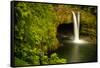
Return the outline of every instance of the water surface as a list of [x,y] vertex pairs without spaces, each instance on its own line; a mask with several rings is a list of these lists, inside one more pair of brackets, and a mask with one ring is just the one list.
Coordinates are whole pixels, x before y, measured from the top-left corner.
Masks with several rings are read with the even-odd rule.
[[97,48],[96,44],[91,43],[87,43],[79,44],[71,42],[64,41],[62,44],[62,47],[59,47],[56,51],[57,54],[58,52],[58,56],[63,57],[61,58],[66,58],[67,59],[67,63],[71,63],[82,62],[93,62],[97,61]]

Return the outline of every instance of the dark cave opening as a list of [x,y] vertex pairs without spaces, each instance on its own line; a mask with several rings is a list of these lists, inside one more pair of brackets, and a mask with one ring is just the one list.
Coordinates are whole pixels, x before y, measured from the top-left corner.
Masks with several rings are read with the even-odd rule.
[[57,35],[56,36],[59,41],[60,42],[66,39],[67,40],[72,40],[72,38],[74,34],[74,29],[73,31],[74,28],[73,23],[70,23],[66,24],[68,23],[64,23],[59,25],[58,24],[57,31]]

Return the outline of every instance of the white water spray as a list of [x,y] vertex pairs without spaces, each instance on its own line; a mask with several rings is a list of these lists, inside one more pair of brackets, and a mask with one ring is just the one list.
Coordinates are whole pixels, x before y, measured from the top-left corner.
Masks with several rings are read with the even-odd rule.
[[80,13],[79,11],[76,15],[74,11],[72,11],[73,17],[73,19],[74,23],[73,21],[74,25],[74,42],[77,43],[87,43],[84,41],[79,39],[79,35],[80,23]]
[[80,22],[80,13],[78,12],[76,16],[75,12],[72,11],[74,24],[74,39],[75,41],[79,41],[79,34]]

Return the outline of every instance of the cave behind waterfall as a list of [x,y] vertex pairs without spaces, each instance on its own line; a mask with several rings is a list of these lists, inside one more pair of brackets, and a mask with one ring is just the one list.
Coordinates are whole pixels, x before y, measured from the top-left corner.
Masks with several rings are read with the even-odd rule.
[[57,31],[57,38],[59,41],[60,42],[66,39],[67,40],[73,40],[74,31],[73,24],[74,23],[70,23],[66,24],[68,23],[64,23],[59,25],[58,24]]

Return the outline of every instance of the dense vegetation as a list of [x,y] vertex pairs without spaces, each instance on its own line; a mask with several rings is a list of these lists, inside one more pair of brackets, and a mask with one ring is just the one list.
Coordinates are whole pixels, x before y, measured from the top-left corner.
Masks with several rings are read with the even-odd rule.
[[15,64],[16,66],[31,65],[37,65],[52,64],[67,63],[67,60],[61,57],[59,57],[57,53],[53,53],[53,51],[60,47],[60,44],[56,37],[57,31],[57,26],[60,24],[64,23],[68,23],[72,22],[72,15],[71,11],[76,11],[74,12],[80,11],[81,13],[81,24],[83,25],[81,29],[80,33],[83,37],[85,35],[89,37],[87,38],[92,38],[94,42],[95,38],[96,40],[96,8],[91,6],[83,6],[65,5],[50,4],[32,3],[20,2],[16,2],[14,3],[15,15],[15,29],[15,37],[14,41],[15,49],[14,55],[15,53]]

